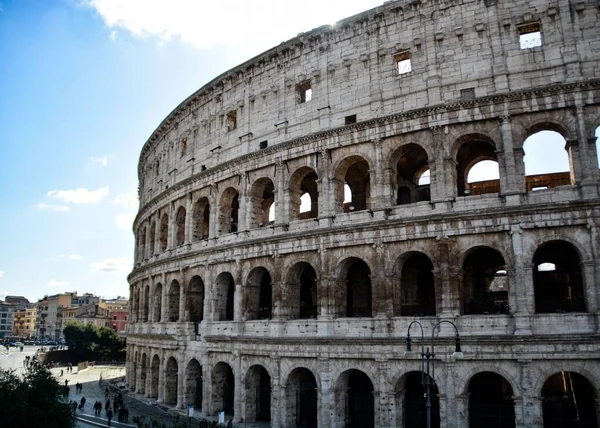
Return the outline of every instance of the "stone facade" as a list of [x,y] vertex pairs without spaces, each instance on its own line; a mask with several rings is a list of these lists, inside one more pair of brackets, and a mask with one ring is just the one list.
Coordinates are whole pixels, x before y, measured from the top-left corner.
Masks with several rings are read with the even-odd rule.
[[[127,383],[137,392],[178,408],[190,403],[211,416],[223,409],[237,421],[269,420],[273,427],[423,427],[422,365],[418,354],[405,353],[405,339],[412,320],[421,321],[426,341],[415,324],[410,331],[415,349],[435,345],[433,426],[453,427],[480,426],[555,427],[577,408],[583,426],[598,426],[600,375],[600,237],[600,178],[594,132],[600,124],[600,11],[593,1],[397,1],[300,35],[219,76],[184,101],[160,125],[143,147],[139,162],[140,210],[135,222],[136,264],[130,276]],[[526,176],[523,148],[526,138],[545,129],[562,135],[570,168],[569,172]],[[499,179],[475,182],[468,178],[471,168],[483,160],[498,164]],[[454,322],[461,337],[464,359],[453,358],[455,328],[441,320]]]

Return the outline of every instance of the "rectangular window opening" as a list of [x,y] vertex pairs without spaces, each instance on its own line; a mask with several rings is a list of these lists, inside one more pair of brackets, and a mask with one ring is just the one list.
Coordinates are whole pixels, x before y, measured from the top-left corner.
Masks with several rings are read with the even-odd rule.
[[268,147],[268,142],[266,139],[265,141],[261,141],[259,144],[259,149],[264,149]]
[[411,58],[410,51],[407,50],[399,53],[394,56],[394,62],[396,66],[396,71],[398,75],[401,75],[409,73],[412,71]]
[[228,131],[231,131],[237,128],[237,111],[232,111],[227,114],[227,125]]
[[541,29],[539,23],[530,23],[532,24],[523,25],[518,27],[520,48],[522,50],[530,49],[543,46],[542,45]]
[[312,89],[310,81],[297,85],[296,90],[297,88],[297,94],[298,102],[299,104],[304,103],[311,101],[312,97]]
[[354,115],[346,116],[345,119],[345,125],[355,124],[357,121],[357,116],[355,113]]

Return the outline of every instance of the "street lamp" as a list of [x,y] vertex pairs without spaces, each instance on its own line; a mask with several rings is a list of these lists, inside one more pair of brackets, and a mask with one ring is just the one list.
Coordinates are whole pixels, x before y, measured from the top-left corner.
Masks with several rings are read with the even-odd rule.
[[[412,353],[411,344],[410,330],[413,324],[416,324],[420,327],[422,340],[421,343],[421,362],[422,384],[425,388],[426,392],[426,427],[431,428],[431,386],[435,384],[435,359],[434,345],[435,339],[435,331],[437,327],[444,323],[452,324],[456,332],[455,341],[455,350],[452,355],[456,359],[463,359],[464,355],[461,349],[459,333],[456,325],[452,322],[448,320],[441,320],[432,328],[431,345],[431,353],[428,346],[424,351],[424,346],[425,338],[422,325],[419,321],[415,320],[410,323],[407,331],[406,344],[406,350],[405,355],[409,355]],[[427,374],[423,379],[423,373]],[[430,373],[430,365],[431,367],[431,376]]]

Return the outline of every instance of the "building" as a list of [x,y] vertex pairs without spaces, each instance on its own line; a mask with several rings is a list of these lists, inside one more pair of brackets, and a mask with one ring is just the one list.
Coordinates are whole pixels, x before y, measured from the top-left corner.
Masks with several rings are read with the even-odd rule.
[[22,296],[10,296],[6,295],[5,302],[9,304],[13,304],[17,309],[24,309],[30,307],[31,305],[28,299]]
[[17,309],[14,316],[13,330],[12,334],[19,337],[26,338],[34,337],[35,333],[35,326],[37,309],[34,305],[30,307],[25,309]]
[[47,296],[37,302],[37,309],[35,329],[35,337],[42,339],[51,339],[58,340],[62,338],[62,331],[63,327],[62,318],[62,313],[63,309],[71,307],[72,299],[77,297],[77,292],[67,292],[69,293],[58,294]]
[[12,335],[13,326],[16,307],[12,304],[7,303],[4,301],[0,300],[0,339],[3,339]]
[[129,314],[129,300],[123,297],[117,297],[116,299],[112,299],[104,300],[103,303],[109,312],[110,322],[110,327],[114,329],[118,334],[123,336],[126,335],[126,331],[128,318]]
[[[134,224],[137,260],[129,278],[131,311],[127,344],[127,383],[132,390],[172,407],[192,404],[211,416],[222,410],[236,421],[269,421],[273,427],[425,427],[422,380],[433,380],[431,399],[432,427],[483,427],[598,426],[600,375],[600,237],[600,210],[597,130],[600,123],[600,57],[599,9],[589,1],[393,1],[340,22],[304,33],[218,76],[185,100],[160,123],[143,147],[138,165],[140,208]],[[533,148],[541,148],[541,170],[551,161],[548,134],[559,140],[558,156],[565,160],[565,170],[531,173]],[[404,353],[409,330],[413,348],[435,350],[434,370],[425,378],[419,353]],[[482,180],[469,174],[479,169],[498,172]],[[457,335],[465,357],[453,352]]]
[[93,324],[99,327],[110,327],[110,322],[109,311],[100,304],[91,303],[80,306],[65,308],[62,311],[62,327],[64,328],[69,321],[76,321],[85,324]]

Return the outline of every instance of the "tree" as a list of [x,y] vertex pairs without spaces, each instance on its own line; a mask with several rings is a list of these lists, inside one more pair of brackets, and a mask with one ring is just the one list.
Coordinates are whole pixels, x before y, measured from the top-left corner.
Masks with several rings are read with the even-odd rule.
[[121,358],[125,351],[125,343],[124,339],[120,338],[113,329],[106,327],[100,327],[97,331],[97,335],[95,343],[95,351],[104,358],[117,359]]
[[76,423],[75,417],[67,400],[63,398],[61,387],[47,368],[40,364],[35,363],[29,365],[25,374],[21,377],[15,374],[13,370],[0,369],[0,402],[3,410],[0,418],[2,426],[11,427],[35,427],[56,428],[74,428]]
[[123,359],[125,354],[125,340],[119,337],[113,329],[106,327],[98,327],[92,324],[85,324],[75,321],[70,321],[63,330],[65,341],[69,347],[80,360],[99,357],[105,359]]

